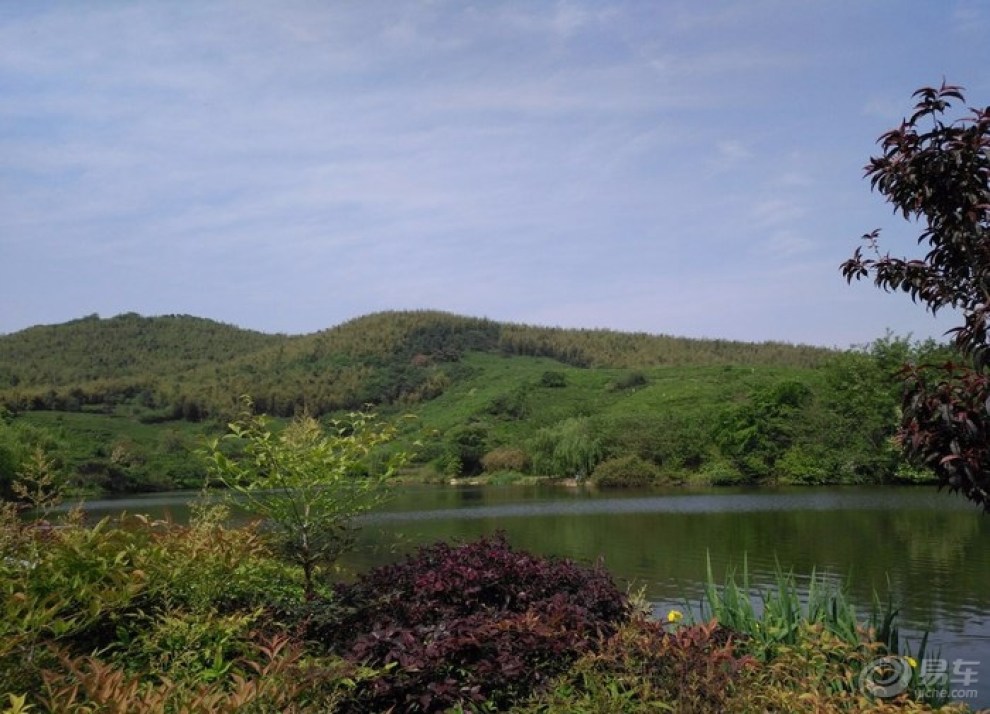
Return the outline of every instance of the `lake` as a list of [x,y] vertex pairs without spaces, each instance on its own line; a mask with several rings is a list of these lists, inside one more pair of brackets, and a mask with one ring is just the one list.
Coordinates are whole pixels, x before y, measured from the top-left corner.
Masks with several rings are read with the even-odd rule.
[[[745,562],[754,586],[772,585],[777,564],[806,584],[812,571],[843,579],[864,620],[869,614],[874,592],[891,595],[900,608],[900,624],[914,647],[923,628],[931,629],[930,643],[950,663],[964,659],[977,674],[978,705],[990,707],[990,517],[961,497],[935,491],[932,487],[855,487],[597,492],[563,487],[515,486],[462,487],[415,486],[399,488],[388,506],[365,519],[356,551],[341,562],[351,573],[394,560],[418,544],[444,539],[468,539],[502,530],[515,547],[590,563],[600,558],[620,583],[643,589],[659,610],[699,603],[709,557],[718,582],[733,569],[740,576]],[[185,503],[196,494],[172,493],[91,502],[86,508],[95,515],[121,512],[169,515],[181,522],[186,518]]]

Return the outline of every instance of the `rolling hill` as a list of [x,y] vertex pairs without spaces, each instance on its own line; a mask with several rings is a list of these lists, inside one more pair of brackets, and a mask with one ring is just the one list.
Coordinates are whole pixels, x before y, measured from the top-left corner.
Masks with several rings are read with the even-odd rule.
[[[236,411],[240,395],[250,395],[258,410],[282,418],[303,411],[319,416],[369,407],[403,425],[398,446],[411,451],[418,473],[442,477],[490,472],[542,475],[589,475],[599,463],[632,456],[668,477],[733,482],[781,478],[810,481],[888,478],[893,466],[884,444],[893,426],[894,395],[868,356],[779,343],[750,343],[511,324],[432,311],[374,313],[310,335],[270,335],[191,316],[144,317],[131,313],[104,319],[95,316],[0,336],[0,398],[7,430],[38,431],[81,488],[126,491],[194,485],[201,480],[201,467],[191,454],[205,433],[217,430]],[[870,380],[873,398],[852,409],[837,396],[836,369],[853,367],[854,378]]]
[[691,339],[600,330],[579,330],[508,324],[432,311],[378,313],[356,319],[327,330],[303,336],[268,335],[192,316],[143,317],[130,313],[106,319],[92,316],[57,325],[35,327],[0,337],[0,403],[13,411],[38,410],[75,411],[134,403],[168,417],[196,420],[222,414],[239,394],[248,393],[267,412],[287,417],[302,407],[316,414],[374,404],[415,401],[437,397],[445,380],[457,380],[464,372],[455,367],[463,355],[474,352],[514,357],[544,357],[579,368],[624,368],[706,366],[718,365],[816,367],[830,354],[825,349],[776,343],[751,343]]

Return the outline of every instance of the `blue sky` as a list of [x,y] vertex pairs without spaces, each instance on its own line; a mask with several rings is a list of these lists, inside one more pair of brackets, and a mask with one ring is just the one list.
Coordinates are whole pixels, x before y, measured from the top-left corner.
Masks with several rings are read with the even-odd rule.
[[945,79],[965,87],[970,105],[990,104],[990,0],[539,1],[259,1],[61,2],[0,0],[0,334],[95,313],[192,314],[269,332],[310,333],[377,310],[431,308],[507,321],[758,341],[776,340],[844,347],[894,332],[939,336],[952,322],[934,321],[902,295],[885,295],[868,284],[848,287],[837,270],[865,232],[882,226],[884,244],[894,253],[911,253],[918,231],[895,217],[862,176],[878,136],[910,112],[912,90]]

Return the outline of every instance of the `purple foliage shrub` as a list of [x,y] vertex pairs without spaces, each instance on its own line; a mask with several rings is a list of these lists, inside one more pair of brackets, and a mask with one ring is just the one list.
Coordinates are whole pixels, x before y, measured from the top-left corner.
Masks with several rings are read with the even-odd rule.
[[358,685],[348,706],[352,711],[443,711],[458,703],[486,703],[500,708],[529,695],[581,655],[594,650],[629,617],[628,600],[601,565],[589,569],[567,560],[540,557],[512,549],[502,535],[456,546],[440,543],[425,547],[398,564],[376,568],[352,583],[335,587],[334,622],[324,621],[315,635],[353,661],[383,669],[382,675]]

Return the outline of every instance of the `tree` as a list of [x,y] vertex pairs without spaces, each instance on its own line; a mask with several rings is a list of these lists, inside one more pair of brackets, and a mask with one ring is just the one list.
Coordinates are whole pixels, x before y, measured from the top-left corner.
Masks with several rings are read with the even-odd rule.
[[803,412],[815,399],[810,388],[801,381],[787,380],[753,391],[748,401],[729,410],[716,436],[716,440],[722,452],[748,480],[757,481],[776,475],[776,464],[795,443],[804,425]]
[[484,423],[473,422],[455,428],[448,433],[445,459],[446,473],[453,476],[467,476],[476,475],[483,470],[482,459],[488,450],[489,427]]
[[605,448],[590,417],[570,417],[550,427],[544,427],[538,431],[530,444],[533,455],[532,471],[538,475],[563,476],[583,478],[591,475],[597,465],[605,456]]
[[990,511],[990,404],[988,319],[990,315],[990,107],[974,110],[952,122],[944,117],[954,101],[965,104],[962,88],[943,83],[939,88],[923,87],[912,95],[918,100],[911,117],[878,138],[883,154],[872,159],[865,169],[873,190],[880,192],[906,220],[918,221],[923,229],[916,242],[928,250],[922,258],[896,258],[880,251],[878,229],[864,235],[866,253],[861,245],[840,268],[848,282],[871,276],[876,286],[888,292],[901,290],[934,314],[948,307],[958,312],[963,323],[947,331],[966,363],[921,364],[905,367],[902,374],[905,385],[898,439],[907,457],[934,470],[941,486],[960,492]]
[[211,476],[243,498],[242,504],[271,523],[273,537],[288,557],[302,568],[307,600],[315,596],[315,583],[319,568],[331,564],[352,542],[355,517],[379,504],[385,496],[385,480],[393,474],[404,458],[401,454],[392,455],[378,473],[369,473],[363,462],[374,448],[391,440],[395,428],[374,422],[374,415],[361,412],[350,414],[346,420],[333,421],[328,428],[309,415],[298,416],[276,435],[267,416],[254,414],[252,400],[245,398],[241,415],[229,425],[227,434],[208,443],[206,452]]

